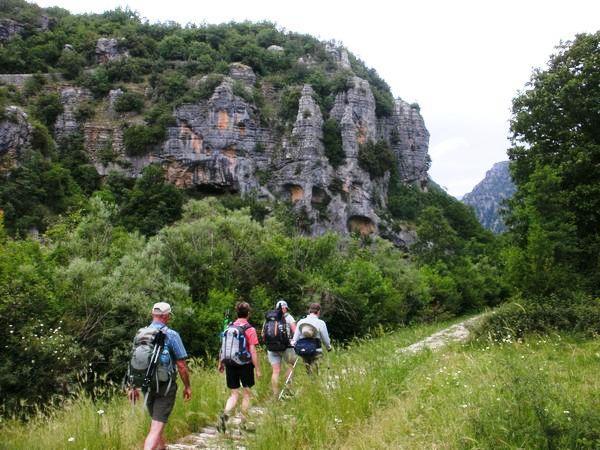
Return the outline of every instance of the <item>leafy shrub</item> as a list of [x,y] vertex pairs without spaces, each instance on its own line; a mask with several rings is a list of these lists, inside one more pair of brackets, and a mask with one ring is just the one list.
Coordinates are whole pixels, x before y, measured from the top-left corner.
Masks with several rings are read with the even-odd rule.
[[187,80],[185,76],[179,72],[175,71],[167,71],[159,75],[152,75],[151,82],[154,88],[154,96],[159,100],[170,102],[177,100],[184,96],[188,90],[187,85]]
[[325,149],[325,153],[331,165],[335,168],[343,164],[346,156],[343,148],[342,141],[341,130],[336,119],[330,118],[323,123],[323,142]]
[[280,100],[280,116],[284,122],[295,122],[298,111],[300,96],[301,98],[301,92],[300,88],[296,86],[292,86],[287,88],[282,92]]
[[125,91],[115,102],[114,109],[118,112],[126,112],[133,111],[140,112],[144,105],[144,97],[140,93],[129,91]]
[[104,67],[100,66],[91,72],[84,74],[81,78],[80,84],[88,89],[89,89],[96,98],[100,98],[108,94],[108,93],[113,87],[113,85],[109,78],[108,72]]
[[389,91],[383,91],[377,88],[378,87],[371,87],[374,96],[376,107],[376,116],[378,117],[391,116],[394,111],[394,107],[395,103],[392,95]]
[[396,165],[396,158],[393,152],[389,146],[385,141],[382,140],[375,143],[371,141],[369,141],[359,147],[358,162],[361,168],[369,173],[372,178],[378,178],[383,176],[388,171]]
[[165,129],[159,126],[137,125],[132,125],[125,129],[123,133],[123,140],[125,151],[128,156],[142,156],[146,154],[161,142],[165,137]]
[[75,117],[78,122],[81,123],[85,122],[95,116],[95,106],[93,102],[87,101],[82,101],[77,107],[75,113]]
[[33,107],[34,116],[49,128],[53,128],[57,118],[63,111],[64,109],[59,97],[57,93],[50,93],[46,94],[43,94],[38,97]]
[[71,50],[63,50],[62,54],[58,61],[58,65],[62,70],[65,78],[72,80],[80,76],[83,71],[86,62],[84,57],[75,51]]
[[600,299],[596,299],[580,293],[573,293],[562,296],[554,295],[547,297],[533,298],[520,300],[504,305],[489,315],[477,330],[478,335],[500,341],[506,339],[514,340],[530,334],[546,334],[556,332],[573,332],[580,333],[588,337],[597,337],[600,333]]

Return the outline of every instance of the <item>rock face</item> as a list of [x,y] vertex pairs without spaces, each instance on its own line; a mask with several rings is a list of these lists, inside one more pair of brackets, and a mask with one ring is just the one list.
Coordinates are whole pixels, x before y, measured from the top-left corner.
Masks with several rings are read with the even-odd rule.
[[516,189],[510,175],[508,160],[494,164],[486,174],[485,178],[469,193],[463,197],[462,202],[473,207],[476,215],[481,224],[486,228],[495,233],[500,233],[506,230],[501,215],[501,211],[503,207],[503,202],[513,196]]
[[17,163],[20,157],[30,143],[32,135],[32,128],[28,120],[27,114],[20,108],[15,106],[8,106],[3,112],[2,119],[0,119],[0,170],[11,168]]
[[85,88],[74,87],[65,87],[60,90],[60,100],[63,106],[63,113],[58,116],[54,126],[56,139],[62,139],[79,131],[81,125],[77,120],[77,110],[83,101],[92,100],[92,94]]
[[399,176],[404,183],[417,183],[422,189],[426,189],[430,161],[428,153],[429,135],[420,112],[418,105],[411,105],[399,98],[395,100],[394,114],[386,120],[380,122],[380,136],[389,142],[397,157]]
[[[54,125],[55,138],[60,139],[83,131],[85,147],[97,171],[104,176],[113,169],[137,178],[147,165],[157,163],[165,167],[167,179],[178,187],[209,193],[234,192],[263,199],[282,199],[291,203],[301,227],[307,234],[320,235],[331,229],[341,233],[381,234],[399,246],[408,246],[414,239],[414,232],[393,227],[385,220],[389,174],[373,178],[358,163],[359,147],[371,141],[386,141],[396,156],[397,171],[402,182],[426,188],[429,159],[427,154],[429,137],[418,107],[397,99],[391,116],[376,116],[376,101],[368,81],[352,74],[346,49],[328,45],[326,49],[333,63],[330,76],[341,70],[349,75],[344,91],[338,92],[329,110],[321,110],[312,86],[306,84],[301,87],[297,114],[293,123],[264,120],[263,113],[251,101],[256,91],[256,76],[251,67],[238,63],[230,64],[229,72],[208,99],[178,105],[172,112],[176,124],[167,128],[165,140],[143,156],[127,156],[123,144],[123,125],[144,124],[142,116],[120,114],[114,110],[114,102],[123,92],[117,88],[96,105],[94,117],[83,123],[77,112],[81,105],[92,98],[88,90],[61,82],[58,91],[64,110]],[[344,157],[340,165],[333,167],[326,155],[323,139],[324,117],[336,119],[339,126]],[[3,121],[3,152],[18,157],[17,150],[25,144],[29,135],[22,120],[19,126]],[[98,62],[106,62],[127,55],[119,51],[117,39],[100,38],[96,48]],[[261,86],[262,93],[276,111],[281,92],[266,83]],[[312,65],[315,59],[308,54],[301,64]],[[188,85],[194,89],[194,79]]]
[[121,51],[119,48],[118,42],[116,38],[99,38],[97,41],[95,51],[97,63],[105,63],[109,61],[119,59],[128,56],[128,51]]
[[20,33],[24,30],[24,26],[20,23],[8,18],[0,19],[0,42],[6,42],[13,38],[16,35]]

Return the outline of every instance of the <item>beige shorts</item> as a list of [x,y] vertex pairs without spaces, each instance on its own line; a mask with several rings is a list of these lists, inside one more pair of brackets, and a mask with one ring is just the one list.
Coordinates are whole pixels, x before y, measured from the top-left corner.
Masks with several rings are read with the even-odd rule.
[[270,365],[278,364],[282,364],[282,359],[287,363],[291,365],[295,363],[297,357],[293,348],[287,348],[286,350],[277,352],[272,351],[268,351],[267,354]]

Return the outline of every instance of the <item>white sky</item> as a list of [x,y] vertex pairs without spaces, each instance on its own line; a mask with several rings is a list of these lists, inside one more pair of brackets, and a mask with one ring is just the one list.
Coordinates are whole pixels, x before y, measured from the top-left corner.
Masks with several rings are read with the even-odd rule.
[[347,48],[377,70],[391,87],[394,94],[410,102],[418,102],[430,133],[431,177],[457,197],[470,191],[482,178],[494,162],[507,159],[506,153],[511,101],[519,89],[523,89],[534,67],[544,66],[556,45],[582,32],[594,32],[600,29],[600,1],[530,0],[477,1],[457,0],[366,1],[344,0],[279,0],[229,1],[175,0],[162,1],[146,0],[38,0],[40,6],[60,6],[74,13],[93,12],[128,6],[152,22],[173,20],[182,23],[216,23],[247,20],[257,21],[268,20],[291,31],[311,34],[321,39],[341,41]]

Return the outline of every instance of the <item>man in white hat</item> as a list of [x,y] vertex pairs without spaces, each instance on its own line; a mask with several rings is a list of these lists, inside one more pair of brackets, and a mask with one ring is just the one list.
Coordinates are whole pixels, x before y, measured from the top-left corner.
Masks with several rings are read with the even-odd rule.
[[[189,402],[192,394],[188,369],[186,364],[187,354],[179,333],[167,327],[172,315],[171,306],[165,302],[157,302],[152,309],[152,323],[148,326],[160,329],[166,334],[165,345],[168,355],[163,355],[175,362],[173,369],[173,381],[178,371],[184,384],[183,399]],[[163,434],[164,429],[175,402],[177,387],[177,382],[161,383],[158,388],[148,390],[147,406],[149,413],[152,418],[150,429],[144,443],[144,450],[165,449],[166,445]],[[139,392],[136,388],[128,390],[128,395],[131,401],[135,402],[139,397]]]
[[276,304],[275,308],[280,314],[285,323],[289,343],[287,349],[280,351],[267,351],[268,360],[272,367],[272,377],[271,379],[272,389],[275,396],[279,395],[279,378],[282,362],[285,361],[288,367],[286,372],[285,379],[286,381],[290,376],[297,357],[291,343],[291,339],[296,330],[295,320],[289,312],[287,302],[281,299]]
[[313,373],[313,366],[318,370],[319,359],[323,356],[322,345],[330,352],[332,348],[327,327],[325,322],[320,319],[321,307],[319,303],[311,303],[308,311],[308,315],[297,323],[297,327],[292,340],[293,346],[298,346],[300,341],[305,340],[316,341],[318,344],[313,355],[307,356],[302,356],[308,373]]

